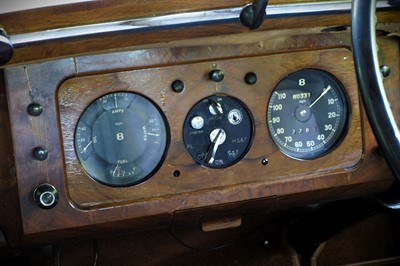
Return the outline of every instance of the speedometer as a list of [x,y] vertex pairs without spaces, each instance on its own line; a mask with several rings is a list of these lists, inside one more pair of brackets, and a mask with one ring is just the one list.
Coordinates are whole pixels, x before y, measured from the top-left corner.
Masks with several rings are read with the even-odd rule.
[[286,76],[277,86],[273,91],[268,105],[267,116],[267,122],[270,134],[274,142],[284,154],[297,159],[314,159],[322,156],[326,154],[336,147],[346,134],[349,120],[349,110],[348,101],[342,85],[333,75],[325,71],[317,69],[302,69]]

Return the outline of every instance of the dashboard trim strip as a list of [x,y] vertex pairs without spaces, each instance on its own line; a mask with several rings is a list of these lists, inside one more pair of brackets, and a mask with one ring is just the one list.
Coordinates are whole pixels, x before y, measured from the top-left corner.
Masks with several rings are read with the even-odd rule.
[[[41,31],[11,35],[10,40],[14,47],[20,47],[29,45],[34,43],[58,40],[63,40],[98,35],[103,35],[120,32],[142,32],[183,27],[192,27],[201,25],[223,23],[239,21],[239,17],[242,7],[231,8],[174,14],[118,21],[114,22],[101,23]],[[313,15],[327,14],[350,13],[351,9],[351,1],[347,0],[345,1],[330,1],[314,3],[305,3],[273,5],[268,6],[266,10],[266,18],[271,18],[288,17],[298,15],[308,16]],[[377,0],[377,8],[382,9],[391,7],[387,0]]]

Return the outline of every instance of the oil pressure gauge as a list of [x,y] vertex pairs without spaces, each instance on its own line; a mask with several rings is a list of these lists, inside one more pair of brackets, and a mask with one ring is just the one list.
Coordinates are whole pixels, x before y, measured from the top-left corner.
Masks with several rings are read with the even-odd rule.
[[267,122],[270,134],[273,140],[282,152],[291,157],[298,159],[312,159],[323,156],[332,150],[344,137],[347,131],[349,119],[349,108],[347,98],[342,85],[332,74],[318,69],[302,69],[289,75],[279,82],[277,86],[273,91],[268,105],[267,116]]
[[108,186],[127,186],[136,184],[145,180],[151,176],[160,165],[166,151],[168,133],[164,118],[154,104],[144,97],[135,93],[119,92],[106,95],[96,100],[87,107],[78,122],[75,133],[75,147],[78,158],[83,168],[91,178]]
[[190,111],[184,123],[184,141],[187,149],[193,159],[201,165],[211,168],[224,168],[233,165],[243,158],[249,148],[251,142],[253,131],[253,126],[252,119],[244,104],[237,99],[226,95],[214,95],[206,98],[197,103]]

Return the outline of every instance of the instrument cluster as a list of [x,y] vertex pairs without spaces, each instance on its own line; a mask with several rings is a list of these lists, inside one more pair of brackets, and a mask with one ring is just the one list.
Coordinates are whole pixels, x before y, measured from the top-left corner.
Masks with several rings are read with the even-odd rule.
[[[345,175],[359,164],[363,155],[360,104],[350,51],[345,48],[317,50],[188,62],[149,66],[144,65],[120,69],[117,64],[106,64],[107,60],[118,62],[127,54],[105,55],[106,60],[91,56],[11,67],[6,69],[8,99],[12,134],[16,162],[16,168],[20,190],[21,211],[26,233],[32,233],[69,227],[68,220],[52,218],[74,216],[74,226],[103,223],[103,216],[116,221],[173,212],[181,209],[221,204],[221,198],[229,202],[273,197],[277,192],[268,191],[269,184],[275,184],[283,194],[286,188],[283,184],[295,181],[304,182],[314,176]],[[28,222],[36,219],[53,222],[38,225]],[[301,190],[301,186],[291,186],[290,193]]]
[[[357,106],[358,98],[351,88],[356,85],[349,78],[351,64],[348,52],[340,49],[320,52],[308,52],[226,60],[119,72],[72,78],[64,82],[58,91],[59,107],[67,173],[67,182],[71,199],[80,209],[108,206],[117,202],[127,202],[221,187],[228,185],[280,178],[287,176],[354,167],[361,157],[360,133],[354,127],[359,121],[359,112],[352,113],[351,105]],[[296,58],[300,61],[312,61],[316,54],[323,54],[324,60],[330,60],[340,54],[342,62],[334,67],[324,62],[297,64],[283,70],[268,63],[273,61],[284,62]],[[102,193],[86,194],[94,187]],[[339,150],[345,139],[347,144]]]
[[[108,186],[129,186],[138,184],[151,177],[158,169],[166,155],[170,141],[169,124],[159,106],[140,94],[140,91],[132,92],[125,91],[108,93],[93,101],[81,114],[74,132],[74,146],[77,158],[84,171],[94,180]],[[285,76],[271,92],[265,116],[269,131],[269,136],[277,147],[286,155],[294,159],[305,160],[315,159],[331,152],[343,139],[347,132],[350,116],[348,99],[342,84],[332,73],[317,69],[308,68],[298,70]],[[253,114],[242,101],[225,93],[216,93],[205,98],[194,104],[186,116],[182,126],[184,144],[188,153],[195,162],[201,166],[214,169],[230,167],[245,157],[253,142],[254,125]],[[219,83],[224,79],[213,78],[214,69],[209,75],[211,80]],[[256,79],[256,74],[252,73]]]

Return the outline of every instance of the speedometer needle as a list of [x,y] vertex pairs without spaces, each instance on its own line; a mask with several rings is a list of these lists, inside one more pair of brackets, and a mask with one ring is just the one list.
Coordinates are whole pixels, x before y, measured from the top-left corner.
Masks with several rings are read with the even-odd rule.
[[329,85],[326,89],[324,89],[322,93],[310,104],[309,108],[312,108],[313,104],[314,105],[325,95],[333,88]]

